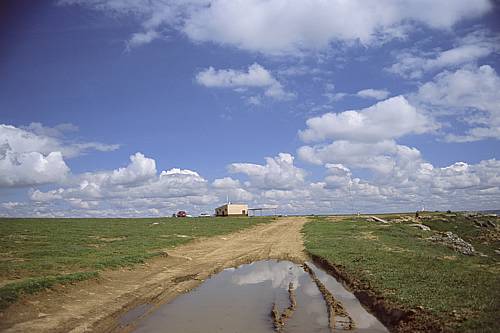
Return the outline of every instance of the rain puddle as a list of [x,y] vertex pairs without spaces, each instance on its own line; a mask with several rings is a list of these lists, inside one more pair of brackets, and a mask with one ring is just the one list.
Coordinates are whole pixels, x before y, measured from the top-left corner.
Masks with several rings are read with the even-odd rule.
[[207,280],[197,288],[186,294],[179,296],[171,302],[163,305],[137,323],[134,332],[229,332],[233,333],[274,332],[341,332],[347,330],[351,332],[389,332],[382,324],[362,307],[357,299],[332,277],[311,263],[303,267],[288,261],[265,260],[227,269]]

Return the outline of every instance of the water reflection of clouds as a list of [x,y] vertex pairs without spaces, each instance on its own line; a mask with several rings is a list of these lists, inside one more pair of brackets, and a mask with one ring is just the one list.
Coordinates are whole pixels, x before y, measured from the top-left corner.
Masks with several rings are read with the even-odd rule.
[[314,320],[318,325],[323,326],[328,326],[328,317],[325,306],[325,303],[322,295],[314,281],[308,277],[302,280],[302,292],[307,296],[301,306],[305,307],[305,311],[310,318],[314,318]]
[[[160,332],[166,329],[170,332],[183,332],[187,333],[204,332],[273,332],[269,316],[270,302],[275,302],[282,310],[290,305],[287,290],[290,283],[294,283],[297,305],[294,314],[287,323],[286,331],[290,333],[315,332],[332,332],[329,328],[328,314],[323,297],[315,283],[301,267],[288,261],[268,260],[227,269],[211,278],[191,292],[180,296],[173,301],[163,305],[139,323],[135,332]],[[335,279],[313,265],[309,264],[323,283],[342,304],[355,321],[357,331],[387,333],[388,331],[371,315],[364,310],[355,297],[346,290]]]
[[355,295],[352,293],[346,290],[341,283],[337,281],[326,273],[318,269],[315,270],[318,279],[321,281],[325,284],[327,284],[327,288],[332,292],[334,292],[334,296],[337,298],[342,298],[343,300],[347,300],[351,299],[352,300],[356,299]]
[[231,281],[237,285],[256,284],[267,281],[271,281],[273,288],[282,288],[287,289],[291,281],[295,289],[299,287],[299,277],[306,274],[299,266],[287,261],[283,261],[275,262],[269,261],[267,262],[257,262],[247,266],[252,266],[250,270],[245,269],[240,271],[236,270],[233,274]]
[[340,301],[355,323],[356,327],[359,329],[368,329],[372,332],[388,332],[388,330],[371,314],[363,308],[356,297],[351,293],[339,282],[325,272],[319,269],[311,263],[307,264],[312,267],[319,279],[338,301]]
[[325,308],[325,304],[322,298],[314,298],[305,304],[305,309],[308,315],[312,318],[314,318],[314,321],[319,325],[324,327],[325,326],[327,327],[329,323],[328,315]]
[[303,292],[307,295],[312,297],[320,295],[321,293],[314,282],[311,280],[307,280],[307,281],[303,287]]

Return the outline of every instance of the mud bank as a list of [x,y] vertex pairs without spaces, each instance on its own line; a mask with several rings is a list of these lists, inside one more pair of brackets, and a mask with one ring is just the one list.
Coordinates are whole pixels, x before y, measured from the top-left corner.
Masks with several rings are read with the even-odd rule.
[[423,310],[417,309],[406,309],[386,300],[378,294],[367,285],[363,283],[355,277],[348,274],[342,266],[336,265],[319,256],[309,253],[312,260],[316,265],[341,282],[353,293],[363,306],[370,310],[391,332],[448,332],[444,326],[434,319],[432,315]]

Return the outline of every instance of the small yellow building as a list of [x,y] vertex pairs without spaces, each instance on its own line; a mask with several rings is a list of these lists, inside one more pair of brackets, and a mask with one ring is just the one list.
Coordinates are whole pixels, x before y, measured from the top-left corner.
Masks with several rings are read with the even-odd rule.
[[215,209],[215,215],[218,216],[248,216],[248,205],[244,204],[236,204],[228,203]]

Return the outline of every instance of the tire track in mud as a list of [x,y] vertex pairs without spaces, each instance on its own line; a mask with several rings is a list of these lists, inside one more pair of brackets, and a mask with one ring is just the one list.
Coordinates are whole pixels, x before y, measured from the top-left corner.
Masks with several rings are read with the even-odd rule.
[[[335,298],[328,288],[321,282],[312,268],[307,263],[303,263],[301,266],[315,284],[322,296],[325,303],[326,311],[328,315],[328,326],[331,332],[343,330],[349,331],[355,329],[355,325],[354,321],[341,303],[337,300]],[[289,300],[290,305],[280,313],[278,305],[276,302],[272,303],[270,314],[275,332],[279,333],[283,332],[288,321],[294,314],[296,307],[298,306],[293,283],[290,283],[288,288]]]
[[289,300],[290,304],[280,315],[279,309],[277,303],[273,303],[271,313],[272,318],[274,327],[276,332],[282,332],[285,326],[288,319],[293,316],[297,303],[294,287],[293,283],[291,281],[288,288]]
[[301,232],[302,227],[307,220],[301,217],[289,217],[280,219],[270,224],[260,225],[231,234],[203,239],[198,239],[167,251],[164,256],[153,259],[133,269],[122,269],[103,272],[98,280],[84,282],[69,286],[60,286],[42,293],[26,297],[8,308],[0,319],[0,330],[6,332],[83,332],[91,330],[103,332],[128,331],[128,327],[121,327],[119,323],[120,316],[139,305],[152,304],[147,313],[155,310],[158,306],[197,286],[212,275],[226,268],[258,260],[271,259],[286,259],[302,265],[306,259]]
[[327,309],[329,321],[329,325],[330,329],[335,330],[351,330],[355,328],[354,322],[341,303],[337,301],[331,293],[319,279],[314,271],[305,263],[303,265],[304,270],[308,273],[317,286],[323,297],[325,301]]

